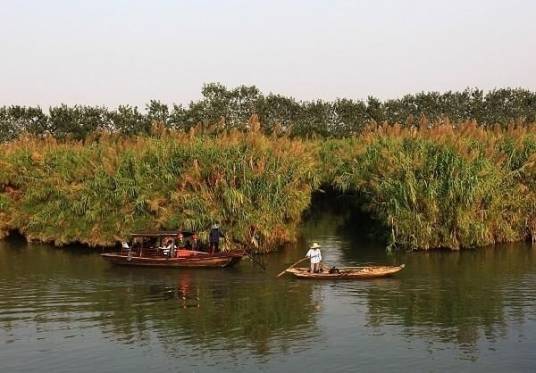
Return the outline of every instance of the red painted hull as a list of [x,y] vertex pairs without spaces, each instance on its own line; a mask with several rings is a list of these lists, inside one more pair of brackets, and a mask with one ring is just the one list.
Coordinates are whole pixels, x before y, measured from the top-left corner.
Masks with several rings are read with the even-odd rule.
[[114,253],[107,253],[101,254],[102,257],[111,263],[117,265],[156,267],[179,267],[218,268],[229,267],[238,263],[242,258],[244,254],[241,251],[236,253],[223,253],[196,255],[192,255],[184,257],[172,258],[161,256],[152,256],[148,257],[142,256],[131,256]]

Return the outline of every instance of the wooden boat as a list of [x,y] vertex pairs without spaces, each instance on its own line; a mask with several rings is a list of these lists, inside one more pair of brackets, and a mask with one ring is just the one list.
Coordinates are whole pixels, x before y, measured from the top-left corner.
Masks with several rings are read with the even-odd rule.
[[[235,251],[211,253],[199,250],[195,233],[191,232],[177,231],[163,231],[159,232],[148,232],[136,233],[131,235],[132,247],[127,248],[123,248],[118,252],[105,253],[101,254],[104,259],[116,265],[159,267],[202,267],[206,268],[213,267],[229,267],[238,263],[246,253],[242,251]],[[163,241],[171,244],[171,249],[162,246]]]
[[338,268],[339,273],[330,273],[326,271],[318,273],[313,273],[309,272],[309,268],[290,268],[285,271],[293,275],[298,278],[309,279],[322,279],[345,280],[378,278],[391,276],[402,270],[406,266],[403,264],[399,266],[374,266],[352,267],[344,267]]
[[196,253],[189,256],[183,256],[176,258],[171,258],[163,256],[154,256],[150,257],[144,256],[128,256],[128,254],[114,253],[105,253],[100,255],[113,264],[120,265],[142,266],[161,267],[229,267],[239,262],[243,258],[243,253],[239,252],[230,252],[228,253],[216,253],[212,254],[206,253]]

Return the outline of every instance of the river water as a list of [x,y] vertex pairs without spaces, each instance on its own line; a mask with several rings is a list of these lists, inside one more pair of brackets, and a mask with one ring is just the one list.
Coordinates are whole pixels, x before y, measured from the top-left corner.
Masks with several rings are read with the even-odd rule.
[[340,265],[356,265],[366,263],[406,264],[406,269],[392,279],[346,282],[322,282],[284,278],[274,279],[276,274],[305,253],[306,241],[300,241],[293,247],[263,258],[268,271],[262,272],[248,260],[231,269],[193,270],[170,270],[114,267],[103,261],[95,251],[77,247],[59,249],[44,245],[28,244],[19,238],[0,242],[0,372],[62,372],[277,371],[339,372],[348,371],[478,371],[495,372],[536,371],[536,249],[527,244],[508,245],[463,252],[388,253],[382,244],[364,240],[355,232],[356,220],[351,227],[339,215],[323,212],[312,214],[302,228],[303,236],[322,245],[326,261]]

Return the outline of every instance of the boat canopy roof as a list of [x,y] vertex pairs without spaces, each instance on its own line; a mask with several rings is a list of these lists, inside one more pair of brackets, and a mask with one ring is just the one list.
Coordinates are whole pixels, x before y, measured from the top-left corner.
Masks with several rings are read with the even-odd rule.
[[179,236],[179,234],[181,234],[185,237],[189,237],[195,234],[195,232],[190,231],[174,230],[170,230],[168,231],[150,231],[136,232],[129,235],[132,237],[162,237]]

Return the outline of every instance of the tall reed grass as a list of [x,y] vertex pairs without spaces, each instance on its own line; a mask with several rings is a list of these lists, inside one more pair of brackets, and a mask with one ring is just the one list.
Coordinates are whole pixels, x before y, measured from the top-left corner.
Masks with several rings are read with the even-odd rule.
[[307,207],[312,189],[318,184],[315,160],[304,143],[283,139],[275,141],[255,133],[227,133],[216,138],[167,132],[158,138],[136,137],[125,139],[113,136],[100,138],[98,142],[59,142],[53,139],[40,140],[30,137],[2,145],[0,160],[0,231],[4,235],[11,230],[18,230],[29,239],[62,244],[79,242],[91,245],[111,245],[132,230],[183,229],[204,231],[214,222],[221,223],[232,241],[249,242],[254,235],[261,244],[261,248],[274,247],[292,238],[302,211]]
[[324,180],[330,181],[342,192],[352,191],[360,194],[366,202],[364,207],[377,219],[390,228],[391,244],[423,249],[443,247],[454,249],[487,245],[502,242],[510,242],[536,237],[536,199],[535,191],[536,131],[526,126],[486,130],[471,122],[455,126],[446,123],[433,128],[405,129],[398,126],[383,126],[370,129],[359,138],[324,142],[320,155],[320,164],[333,166],[325,170]]
[[0,237],[16,229],[29,239],[62,244],[79,242],[94,246],[110,246],[134,230],[182,228],[204,231],[214,222],[220,223],[227,232],[227,239],[236,244],[250,245],[252,239],[259,244],[258,250],[266,252],[294,239],[302,214],[309,206],[312,192],[324,185],[330,186],[340,193],[353,192],[373,218],[389,228],[390,244],[422,249],[444,247],[454,249],[527,239],[536,235],[536,131],[533,126],[484,129],[472,123],[453,125],[448,123],[408,128],[393,126],[370,127],[358,137],[328,140],[307,140],[265,135],[255,130],[258,126],[253,123],[251,132],[232,131],[214,135],[175,132],[164,129],[151,136],[124,137],[103,134],[83,142],[26,136],[0,145]]

